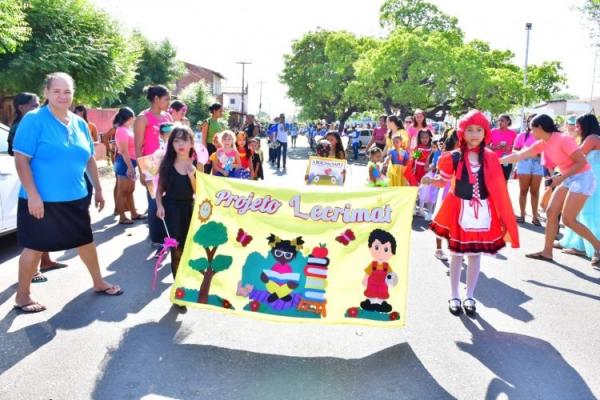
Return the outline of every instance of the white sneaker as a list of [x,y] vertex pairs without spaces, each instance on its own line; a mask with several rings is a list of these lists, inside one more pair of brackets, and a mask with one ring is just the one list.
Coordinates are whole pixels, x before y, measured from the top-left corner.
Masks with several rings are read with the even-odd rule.
[[425,215],[424,219],[426,220],[424,221],[432,221],[432,214],[428,212],[426,212]]
[[439,249],[435,251],[434,256],[438,259],[442,261],[447,261],[448,259],[443,250],[441,249]]

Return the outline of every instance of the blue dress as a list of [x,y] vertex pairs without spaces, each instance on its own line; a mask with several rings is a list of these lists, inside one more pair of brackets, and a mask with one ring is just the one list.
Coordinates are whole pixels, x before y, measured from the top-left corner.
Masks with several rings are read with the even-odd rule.
[[[584,225],[598,238],[600,238],[600,213],[597,211],[600,210],[600,150],[593,150],[587,155],[587,159],[592,168],[597,184],[595,192],[589,197],[577,218],[578,221]],[[586,255],[591,258],[594,253],[594,249],[592,245],[570,229],[566,227],[564,236],[560,241],[561,246],[565,248],[572,248],[581,251],[585,251]]]

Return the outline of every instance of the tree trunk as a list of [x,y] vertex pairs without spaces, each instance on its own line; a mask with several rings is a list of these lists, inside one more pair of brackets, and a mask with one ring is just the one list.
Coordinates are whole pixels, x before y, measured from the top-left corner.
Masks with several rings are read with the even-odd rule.
[[389,99],[385,99],[382,104],[386,114],[388,115],[392,115],[392,103]]
[[351,107],[348,109],[340,116],[338,130],[339,133],[342,133],[345,123],[352,114],[356,111],[356,107]]
[[203,278],[198,297],[198,303],[208,304],[208,296],[210,289],[212,279],[215,274],[214,270],[209,266],[203,276]]

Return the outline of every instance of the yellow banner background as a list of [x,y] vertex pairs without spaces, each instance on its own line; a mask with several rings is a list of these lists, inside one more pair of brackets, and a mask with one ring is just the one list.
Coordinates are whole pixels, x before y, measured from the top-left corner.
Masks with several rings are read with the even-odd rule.
[[[300,189],[269,188],[265,183],[215,177],[198,173],[195,207],[178,273],[171,292],[171,299],[174,303],[278,321],[291,322],[343,323],[399,327],[405,324],[408,268],[412,219],[417,189],[406,187],[347,190],[339,188],[309,187],[299,184]],[[385,278],[385,287],[381,285],[383,278],[380,271],[370,275],[374,248],[384,259],[392,243],[379,233],[372,246],[368,245],[369,235],[377,229],[388,232],[396,242],[395,252],[388,261],[389,274]],[[366,300],[365,284],[377,310],[360,307]],[[281,203],[276,212],[269,214],[277,204],[259,200],[267,197]],[[311,210],[315,218],[322,214],[326,220],[338,216],[335,222],[310,219]],[[352,222],[370,214],[377,222]],[[203,283],[208,296],[198,296]],[[383,306],[377,296],[381,296],[390,307]],[[254,205],[255,210],[243,209],[246,204]],[[253,202],[243,203],[252,194]],[[374,270],[384,269],[385,265],[381,263]],[[300,249],[299,242],[298,237],[304,242]],[[220,272],[211,274],[209,268]],[[307,263],[311,272],[307,275]]]

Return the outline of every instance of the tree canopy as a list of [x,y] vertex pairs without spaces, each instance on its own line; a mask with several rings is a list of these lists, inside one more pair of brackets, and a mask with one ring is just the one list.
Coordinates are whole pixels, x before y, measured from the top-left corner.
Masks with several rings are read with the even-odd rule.
[[63,71],[72,75],[76,83],[76,96],[79,101],[96,104],[105,99],[114,98],[133,83],[140,52],[136,42],[122,35],[117,24],[105,13],[96,9],[86,0],[30,0],[25,11],[25,20],[31,30],[31,37],[13,52],[0,55],[0,92],[11,93],[22,91],[38,92],[46,74],[56,71]]
[[0,0],[0,55],[14,52],[21,45],[28,40],[31,34],[31,30],[26,20],[25,10],[27,6],[26,3],[17,2],[13,0]]
[[288,87],[288,95],[302,108],[301,115],[306,118],[318,119],[324,118],[329,122],[339,120],[341,125],[354,112],[372,111],[399,112],[402,116],[411,113],[417,108],[423,109],[429,118],[442,119],[449,113],[457,115],[475,108],[497,113],[508,111],[518,105],[549,99],[560,90],[565,80],[559,62],[553,61],[528,67],[528,85],[523,84],[523,69],[513,62],[514,54],[507,50],[495,50],[482,40],[465,41],[456,18],[446,15],[434,5],[422,0],[386,0],[380,10],[380,24],[390,32],[383,38],[358,37],[346,32],[319,31],[309,32],[293,44],[291,54],[285,55],[282,80]]
[[166,39],[160,42],[152,42],[147,39],[139,32],[133,32],[132,39],[138,44],[141,51],[140,59],[134,80],[131,85],[121,92],[118,98],[105,102],[104,105],[109,106],[127,105],[137,112],[138,112],[148,107],[148,103],[143,92],[144,87],[153,84],[162,84],[172,89],[176,80],[182,76],[185,70],[183,63],[176,60],[176,48]]
[[193,126],[195,126],[197,122],[205,120],[210,116],[208,108],[215,100],[206,84],[202,80],[191,84],[184,88],[178,97],[182,101],[186,104],[188,108],[187,117]]

